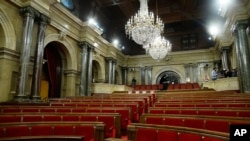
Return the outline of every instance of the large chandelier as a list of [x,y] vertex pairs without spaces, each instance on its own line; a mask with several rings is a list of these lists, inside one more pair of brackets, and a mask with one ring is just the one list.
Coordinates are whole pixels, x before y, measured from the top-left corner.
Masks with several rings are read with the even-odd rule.
[[147,1],[149,0],[139,0],[140,2],[140,8],[138,12],[128,20],[127,24],[125,26],[125,31],[127,35],[128,35],[131,40],[131,38],[138,44],[143,45],[144,48],[145,46],[145,45],[149,44],[157,37],[161,35],[162,32],[163,34],[164,25],[161,19],[157,16],[155,17],[153,13],[148,11],[148,6]]
[[150,44],[146,46],[146,50],[152,58],[156,60],[160,60],[166,57],[167,55],[171,50],[172,45],[171,44],[169,41],[164,38],[160,36],[156,38],[155,39],[151,44]]

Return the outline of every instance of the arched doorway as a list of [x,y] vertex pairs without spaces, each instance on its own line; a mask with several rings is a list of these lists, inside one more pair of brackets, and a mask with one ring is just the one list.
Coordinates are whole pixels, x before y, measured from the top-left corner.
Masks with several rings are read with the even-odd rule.
[[101,75],[100,77],[101,73],[101,68],[99,62],[98,62],[95,60],[93,60],[92,63],[92,82],[95,83],[99,83],[101,79]]
[[44,53],[44,57],[43,70],[42,80],[44,80],[48,82],[49,83],[49,87],[48,98],[59,98],[61,95],[61,90],[62,72],[62,58],[59,52],[60,47],[61,47],[64,45],[60,43],[55,41],[50,43],[45,47]]
[[176,72],[172,71],[164,71],[166,72],[162,72],[158,77],[157,80],[157,84],[163,84],[164,89],[167,89],[169,84],[176,84],[180,83],[180,77]]

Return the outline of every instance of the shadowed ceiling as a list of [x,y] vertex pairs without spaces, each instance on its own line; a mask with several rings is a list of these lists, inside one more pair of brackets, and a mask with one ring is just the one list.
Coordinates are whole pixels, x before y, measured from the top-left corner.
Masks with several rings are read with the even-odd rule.
[[[165,23],[164,34],[165,38],[169,40],[172,44],[172,52],[178,51],[200,49],[205,49],[210,47],[215,44],[213,40],[208,40],[209,36],[207,28],[211,21],[215,19],[224,20],[217,14],[218,10],[218,0],[148,0],[149,11],[159,14],[158,15]],[[129,18],[135,14],[138,10],[140,5],[139,0],[73,0],[77,10],[76,14],[81,20],[86,21],[90,18],[94,18],[98,23],[100,27],[104,29],[102,36],[111,43],[114,38],[119,39],[120,45],[125,47],[122,51],[124,55],[138,55],[145,54],[145,50],[143,49],[141,45],[136,44],[133,40],[131,40],[126,37],[124,27]]]

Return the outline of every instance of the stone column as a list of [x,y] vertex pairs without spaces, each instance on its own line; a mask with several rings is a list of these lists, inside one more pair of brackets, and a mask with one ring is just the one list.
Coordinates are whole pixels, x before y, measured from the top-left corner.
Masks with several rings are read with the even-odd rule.
[[145,83],[145,67],[141,67],[141,85],[144,85]]
[[91,96],[92,88],[92,64],[93,56],[94,46],[93,46],[89,44],[88,49],[88,64],[87,79],[87,96]]
[[122,67],[122,84],[124,85],[128,85],[127,77],[128,73],[128,67]]
[[148,83],[146,84],[151,85],[152,85],[152,67],[151,66],[147,66],[146,68],[147,72],[147,79]]
[[238,63],[239,65],[239,69],[240,74],[239,78],[241,82],[239,83],[243,86],[240,86],[241,90],[241,92],[246,93],[250,93],[250,55],[250,51],[248,42],[246,29],[249,23],[248,20],[241,20],[236,22],[235,30],[236,38],[236,47],[237,57],[239,61]]
[[197,83],[198,81],[198,64],[194,64],[192,65],[193,75],[193,83]]
[[106,59],[108,62],[108,83],[111,84],[112,84],[112,71],[113,73],[112,68],[113,70],[112,64],[113,58],[109,57],[106,58]]
[[112,84],[115,84],[115,72],[116,64],[116,60],[113,60],[112,63]]
[[24,16],[24,25],[22,37],[21,50],[20,59],[19,76],[17,84],[16,94],[14,98],[14,101],[21,102],[29,101],[26,94],[26,87],[28,79],[29,68],[30,62],[30,53],[32,41],[32,37],[33,27],[35,17],[37,17],[39,16],[39,12],[38,12],[34,9],[31,7],[25,7],[20,10],[20,11]]
[[86,42],[79,42],[79,44],[78,44],[81,49],[82,47],[81,60],[81,69],[80,78],[79,93],[80,96],[84,96],[87,95],[87,69],[88,65],[87,67],[88,51],[88,43]]
[[40,93],[41,87],[40,89],[41,84],[42,70],[43,62],[44,46],[45,32],[47,24],[51,21],[50,20],[47,16],[41,14],[39,17],[39,23],[38,34],[37,45],[35,53],[35,60],[33,70],[32,82],[31,91],[31,98],[33,102],[42,102],[40,95]]
[[65,96],[66,96],[70,97],[75,96],[76,92],[76,79],[78,75],[79,77],[79,72],[75,70],[64,70],[64,74],[66,77],[66,81],[65,92]]
[[190,64],[184,64],[185,71],[186,77],[186,83],[190,83]]
[[221,56],[222,66],[223,70],[228,70],[229,69],[228,56],[228,52],[230,49],[230,47],[222,47],[221,50]]

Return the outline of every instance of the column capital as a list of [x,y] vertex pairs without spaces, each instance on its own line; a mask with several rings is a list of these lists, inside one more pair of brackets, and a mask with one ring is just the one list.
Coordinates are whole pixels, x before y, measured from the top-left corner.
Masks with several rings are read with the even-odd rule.
[[26,6],[28,7],[22,7],[20,10],[21,14],[26,15],[24,16],[29,16],[35,18],[35,17],[39,17],[40,14],[37,10],[30,6]]
[[45,15],[44,14],[40,14],[38,18],[38,22],[41,23],[45,24],[46,25],[50,23],[51,21],[51,19]]
[[94,49],[94,46],[89,43],[86,41],[80,41],[79,43],[78,41],[78,46],[81,48],[85,48]]
[[111,63],[114,59],[115,58],[109,57],[105,57],[106,62],[107,61],[111,61]]
[[234,36],[238,36],[237,31],[239,30],[237,29],[242,29],[243,28],[244,29],[245,28],[246,30],[249,25],[249,19],[243,19],[241,20],[236,21],[232,28],[231,29],[232,33]]
[[231,46],[223,46],[225,47],[221,47],[220,50],[221,52],[226,51],[227,51],[231,50]]
[[146,66],[147,71],[148,70],[152,70],[152,66]]
[[128,70],[128,67],[121,67],[122,70]]

